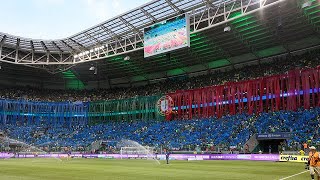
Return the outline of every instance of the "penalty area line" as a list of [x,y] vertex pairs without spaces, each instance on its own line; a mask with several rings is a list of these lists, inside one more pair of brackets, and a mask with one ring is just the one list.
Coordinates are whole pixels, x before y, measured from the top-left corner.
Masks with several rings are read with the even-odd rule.
[[295,176],[297,176],[304,173],[309,172],[308,170],[301,172],[287,177],[279,179],[279,180],[283,180],[291,178]]

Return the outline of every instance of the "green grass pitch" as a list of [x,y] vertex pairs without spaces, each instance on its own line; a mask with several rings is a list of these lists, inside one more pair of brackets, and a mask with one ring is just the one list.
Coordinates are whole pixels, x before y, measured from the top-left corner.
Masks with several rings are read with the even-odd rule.
[[[303,163],[271,162],[236,161],[171,161],[168,166],[163,160],[160,165],[151,160],[126,160],[104,159],[72,159],[68,160],[64,159],[62,161],[58,159],[0,159],[0,180],[71,180],[75,179],[80,180],[138,180],[151,180],[155,179],[174,180],[204,180],[208,179],[221,180],[233,180],[237,179],[246,180],[277,180],[305,171]],[[301,174],[287,179],[292,180],[303,180],[310,179],[309,173],[305,172]]]

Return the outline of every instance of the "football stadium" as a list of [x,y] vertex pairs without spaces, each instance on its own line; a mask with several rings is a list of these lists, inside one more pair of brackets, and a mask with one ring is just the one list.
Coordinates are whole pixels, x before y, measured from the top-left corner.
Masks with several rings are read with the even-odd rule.
[[320,179],[320,60],[320,0],[153,0],[141,5],[137,5],[126,12],[108,19],[88,29],[81,29],[74,35],[58,39],[41,39],[22,37],[10,32],[0,32],[0,180],[41,180],[72,179],[83,180],[128,179],[147,180],[160,179],[185,180],[209,179],[222,180],[246,179],[251,180],[293,180]]

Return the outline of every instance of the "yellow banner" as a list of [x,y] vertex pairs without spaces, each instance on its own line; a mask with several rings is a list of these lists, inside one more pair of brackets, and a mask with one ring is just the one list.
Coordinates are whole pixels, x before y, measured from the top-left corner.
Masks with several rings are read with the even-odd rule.
[[282,162],[308,162],[308,156],[294,155],[280,155],[279,157],[279,161]]

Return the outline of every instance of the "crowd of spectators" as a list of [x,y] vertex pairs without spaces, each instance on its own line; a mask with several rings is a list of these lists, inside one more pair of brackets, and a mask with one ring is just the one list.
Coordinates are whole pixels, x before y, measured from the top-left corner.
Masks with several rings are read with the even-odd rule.
[[158,121],[148,120],[150,121],[120,122],[112,122],[90,126],[60,127],[52,127],[44,125],[40,126],[32,125],[33,126],[21,125],[22,126],[10,125],[2,126],[1,130],[9,137],[43,149],[60,151],[62,147],[68,147],[78,151],[84,150],[94,142],[101,140],[107,142],[108,147],[115,148],[118,142],[124,139],[132,140],[146,146],[158,147],[169,147],[170,149],[181,150],[194,151],[196,147],[201,147],[203,151],[209,146],[221,147],[227,150],[232,146],[237,148],[239,151],[243,151],[243,146],[250,137],[257,133],[266,133],[287,132],[291,132],[291,137],[286,143],[286,149],[299,151],[301,144],[309,140],[319,145],[320,138],[319,134],[320,108],[313,109],[305,110],[300,109],[296,112],[288,111],[283,111],[264,113],[257,115],[252,115],[242,114],[223,116],[221,119],[213,118],[197,120]]
[[[91,145],[91,143],[99,140],[103,140],[107,141],[109,147],[115,147],[117,143],[122,139],[129,139],[145,145],[157,147],[167,147],[179,150],[189,150],[193,151],[196,147],[201,147],[205,149],[209,146],[207,145],[228,148],[232,146],[242,149],[245,142],[254,134],[259,133],[289,132],[293,134],[286,144],[287,148],[298,150],[297,144],[301,144],[307,140],[311,140],[317,144],[320,139],[319,132],[320,108],[313,109],[305,110],[300,109],[296,112],[286,111],[271,112],[254,115],[241,114],[224,116],[218,120],[217,118],[186,120],[180,120],[165,122],[161,122],[153,120],[146,121],[122,122],[109,122],[106,124],[68,127],[56,126],[54,127],[44,124],[40,126],[23,124],[18,125],[5,125],[0,128],[7,136],[37,147],[45,148],[49,150],[59,150],[63,147],[70,147],[75,150],[83,150]],[[214,85],[222,84],[226,82],[245,80],[275,74],[283,74],[290,70],[297,68],[301,69],[315,67],[320,65],[319,56],[320,52],[318,50],[299,55],[275,58],[268,62],[240,68],[225,72],[217,72],[195,77],[182,76],[174,78],[170,78],[162,82],[141,87],[133,87],[125,89],[106,89],[74,91],[70,90],[58,90],[38,89],[27,87],[23,88],[5,89],[0,89],[0,98],[13,99],[24,99],[38,101],[96,101],[112,99],[120,99],[138,96],[144,96],[170,92],[181,89],[191,89]]]
[[313,50],[315,51],[308,52],[301,55],[290,55],[277,57],[265,62],[263,61],[257,65],[250,65],[224,72],[217,71],[204,75],[193,77],[188,77],[188,75],[184,75],[177,77],[169,78],[163,81],[144,86],[125,88],[100,89],[90,90],[60,90],[40,89],[28,87],[11,88],[5,89],[0,89],[0,98],[15,99],[23,98],[24,99],[36,101],[52,101],[56,102],[61,101],[97,101],[115,99],[121,99],[139,96],[147,96],[167,93],[182,89],[190,89],[203,87],[213,85],[217,85],[232,81],[238,81],[257,78],[259,77],[276,74],[283,74],[290,70],[298,68],[301,69],[315,67],[320,65],[320,50]]

